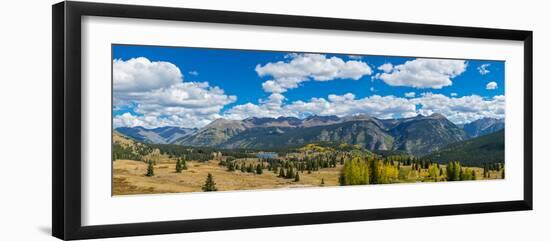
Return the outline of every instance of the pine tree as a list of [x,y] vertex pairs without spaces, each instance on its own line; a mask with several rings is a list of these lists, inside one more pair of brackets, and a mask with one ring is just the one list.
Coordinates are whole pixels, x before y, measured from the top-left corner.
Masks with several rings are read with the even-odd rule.
[[295,182],[299,182],[300,180],[299,172],[297,171],[295,174],[295,179],[294,180]]
[[176,168],[176,173],[181,173],[183,168],[182,163],[181,165],[181,161],[179,158],[176,163],[175,170]]
[[286,178],[290,179],[295,178],[295,174],[293,169],[292,166],[290,166],[286,174],[287,174],[286,177]]
[[208,173],[205,183],[202,187],[202,190],[205,192],[213,191],[217,191],[216,183],[214,181],[213,177],[211,173]]
[[227,166],[228,171],[235,171],[235,164],[233,162],[229,162],[226,164]]
[[263,172],[263,170],[260,164],[259,163],[256,167],[256,174],[262,174]]
[[285,176],[284,168],[281,167],[280,170],[278,177],[284,178]]
[[154,176],[154,168],[153,163],[150,159],[148,162],[148,166],[146,176],[150,176],[148,177]]

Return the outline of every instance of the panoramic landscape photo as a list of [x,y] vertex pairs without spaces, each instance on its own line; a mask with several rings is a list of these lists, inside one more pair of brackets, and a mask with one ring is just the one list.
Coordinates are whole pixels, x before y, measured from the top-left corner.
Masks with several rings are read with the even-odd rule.
[[493,180],[505,178],[504,134],[505,120],[505,91],[504,61],[457,59],[293,52],[129,45],[112,45],[112,195],[225,191],[408,183]]

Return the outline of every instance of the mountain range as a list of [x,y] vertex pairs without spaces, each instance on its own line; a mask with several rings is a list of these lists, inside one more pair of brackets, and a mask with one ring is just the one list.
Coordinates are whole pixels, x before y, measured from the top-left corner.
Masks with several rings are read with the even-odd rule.
[[169,144],[182,137],[192,134],[198,130],[195,128],[185,128],[169,126],[155,128],[153,129],[149,129],[139,126],[135,127],[122,127],[116,128],[116,131],[126,136],[131,138],[145,143],[160,144]]
[[482,118],[467,124],[463,125],[463,128],[466,133],[472,138],[485,135],[504,129],[504,119],[486,118]]
[[416,155],[424,155],[441,149],[451,144],[500,130],[504,127],[503,122],[496,119],[483,119],[461,126],[457,126],[440,114],[433,114],[429,116],[419,115],[415,117],[398,119],[380,119],[363,115],[358,115],[341,117],[335,116],[312,116],[302,119],[293,117],[263,118],[254,117],[240,120],[217,119],[201,129],[194,129],[174,127],[163,127],[152,129],[148,129],[141,127],[124,127],[115,129],[120,133],[144,143],[170,144],[211,147],[229,149],[233,148],[272,149],[294,147],[316,142],[328,142],[345,143],[362,146],[369,150],[392,151],[401,151]]

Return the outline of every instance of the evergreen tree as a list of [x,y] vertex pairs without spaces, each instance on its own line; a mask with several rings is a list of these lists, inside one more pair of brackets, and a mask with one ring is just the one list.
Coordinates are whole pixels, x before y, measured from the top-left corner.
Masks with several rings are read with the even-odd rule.
[[290,179],[295,178],[295,174],[292,166],[289,166],[289,168],[286,174],[287,174],[286,178]]
[[153,163],[150,159],[148,162],[148,166],[146,174],[146,176],[150,176],[148,177],[154,176],[154,168]]
[[246,168],[244,162],[241,166],[241,170],[240,168],[241,172],[244,172],[242,173],[246,172]]
[[208,173],[205,183],[202,187],[202,190],[205,192],[213,191],[217,191],[216,183],[214,181],[213,177],[211,173]]
[[263,172],[263,170],[260,164],[259,163],[256,167],[256,174],[262,174]]
[[300,180],[299,172],[297,171],[295,174],[295,179],[294,180],[295,182],[299,182]]
[[176,173],[181,173],[183,168],[182,163],[181,165],[181,161],[179,158],[176,163],[175,170],[176,168]]
[[227,162],[226,164],[228,171],[235,171],[235,163],[231,162]]
[[280,170],[278,177],[284,178],[285,176],[284,168],[281,167]]
[[254,172],[254,168],[253,168],[252,164],[249,164],[247,168],[247,172],[250,173]]
[[324,183],[324,178],[322,178],[321,182],[321,186],[324,186],[325,182]]

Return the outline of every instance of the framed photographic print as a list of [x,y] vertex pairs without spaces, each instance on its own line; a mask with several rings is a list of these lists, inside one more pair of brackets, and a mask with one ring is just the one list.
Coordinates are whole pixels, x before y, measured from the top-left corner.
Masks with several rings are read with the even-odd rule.
[[299,16],[65,1],[53,6],[53,235],[62,239],[78,239],[312,224],[523,210],[532,210],[532,31],[526,31]]

